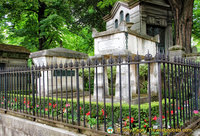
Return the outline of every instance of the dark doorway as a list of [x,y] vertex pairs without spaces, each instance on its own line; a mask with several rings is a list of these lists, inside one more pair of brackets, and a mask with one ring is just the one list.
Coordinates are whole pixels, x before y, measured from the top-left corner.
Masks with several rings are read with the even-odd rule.
[[165,53],[165,28],[163,27],[152,25],[147,25],[147,35],[155,37],[153,36],[156,36],[158,33],[160,37],[160,43],[158,43],[158,51],[161,53]]

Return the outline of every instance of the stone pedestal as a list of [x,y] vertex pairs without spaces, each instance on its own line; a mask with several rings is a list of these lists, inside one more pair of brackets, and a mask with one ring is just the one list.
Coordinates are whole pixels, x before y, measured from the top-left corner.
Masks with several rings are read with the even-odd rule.
[[175,57],[185,57],[185,48],[183,48],[183,47],[179,45],[176,45],[169,48],[169,56],[172,61],[174,58]]
[[[105,66],[105,79],[102,77],[104,76],[103,73],[103,67],[97,67],[97,71],[95,67],[94,78],[94,92],[93,96],[95,100],[97,96],[97,92],[96,87],[98,90],[98,98],[100,101],[103,100],[104,96],[104,80],[105,82],[105,97],[109,95],[108,79],[107,73],[107,69]],[[96,74],[97,72],[97,76],[96,78]]]

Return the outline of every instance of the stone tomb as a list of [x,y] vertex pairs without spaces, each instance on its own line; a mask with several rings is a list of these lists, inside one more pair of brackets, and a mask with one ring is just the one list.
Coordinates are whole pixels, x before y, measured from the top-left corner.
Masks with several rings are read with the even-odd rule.
[[3,68],[9,67],[18,66],[22,67],[20,66],[27,66],[30,53],[30,51],[25,48],[25,47],[13,45],[1,44],[0,45],[0,68],[5,69]]
[[[74,62],[77,61],[79,62],[88,58],[88,55],[86,54],[70,50],[63,48],[56,48],[52,49],[44,50],[32,53],[31,52],[30,58],[32,58],[35,66],[45,66],[53,64],[53,65],[58,64],[58,67],[61,62],[64,66],[64,63]],[[72,75],[72,87],[75,92],[77,87],[76,75],[79,74],[75,72],[75,69],[72,69],[72,74],[70,69],[67,70],[67,75],[66,74],[65,76],[65,71],[61,72],[58,70],[57,72],[54,68],[53,73],[51,73],[51,71],[46,72],[48,71],[41,72],[41,78],[40,76],[41,82],[40,84],[38,79],[37,82],[37,91],[39,92],[41,88],[41,92],[45,91],[45,95],[47,95],[48,87],[49,87],[49,91],[52,92],[52,85],[51,81],[53,80],[53,93],[55,93],[57,89],[58,90],[59,93],[61,90],[61,79],[60,74],[62,74],[62,86],[63,92],[66,92],[66,88],[69,90],[67,91],[71,91],[71,73]],[[83,90],[83,83],[82,78],[83,77],[79,76],[79,90]],[[57,88],[56,87],[56,73],[57,75]],[[47,79],[48,81],[49,86],[47,87]],[[67,76],[67,85],[66,82],[66,76]],[[47,75],[48,72],[48,77]],[[44,83],[43,81],[44,78]]]
[[[153,1],[147,1],[147,3],[150,2],[151,7],[144,3],[138,4],[142,1],[137,2],[139,3],[131,3],[117,2],[109,15],[105,16],[104,19],[106,22],[107,30],[103,32],[97,32],[96,29],[93,29],[93,33],[95,54],[94,58],[111,57],[118,57],[119,54],[125,61],[125,56],[129,55],[134,56],[138,54],[139,55],[144,57],[148,52],[154,57],[158,51],[162,48],[162,50],[168,49],[168,47],[172,45],[170,41],[171,41],[171,35],[167,35],[171,32],[171,25],[169,20],[172,12],[168,11],[169,5],[165,3],[163,6],[166,8],[161,8],[164,1],[159,2]],[[158,65],[155,63],[151,63],[150,67],[151,89],[151,95],[157,95],[158,91]],[[128,96],[128,66],[124,64],[121,68],[121,76],[122,94],[123,100],[127,101],[129,97]],[[104,95],[103,92],[103,71],[102,67],[97,68],[98,78],[98,86],[94,80],[94,99],[97,95],[96,92],[96,86],[98,89],[98,97],[101,101]],[[137,80],[136,65],[131,65],[130,73],[131,83],[131,95],[135,95],[137,90]],[[119,99],[120,94],[119,87],[119,66],[117,66],[116,69],[115,97],[115,99]],[[107,70],[105,70],[105,83],[106,97],[109,93],[108,81],[107,74]],[[151,13],[147,11],[141,13],[140,10],[145,10],[150,8],[154,9]],[[159,11],[163,11],[163,15],[161,12],[157,15],[154,11]],[[162,33],[161,35],[160,31],[162,27]],[[164,44],[165,45],[159,45],[159,43]],[[159,26],[159,29],[154,27]],[[158,30],[158,32],[154,32],[154,31]],[[153,33],[153,35],[149,34]],[[162,35],[164,32],[164,36]]]

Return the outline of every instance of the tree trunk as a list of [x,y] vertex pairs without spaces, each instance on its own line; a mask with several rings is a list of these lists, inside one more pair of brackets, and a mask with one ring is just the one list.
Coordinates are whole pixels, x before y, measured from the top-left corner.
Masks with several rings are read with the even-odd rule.
[[40,1],[41,0],[38,0],[39,6],[38,18],[39,30],[39,48],[37,49],[41,50],[44,49],[45,37],[43,37],[41,36],[40,23],[41,21],[44,17],[44,13],[46,8],[46,4],[45,3]]
[[194,0],[168,0],[171,6],[174,18],[175,33],[176,39],[175,38],[176,45],[180,45],[186,49],[186,53],[190,53],[191,51],[191,40],[192,28],[192,24],[193,8]]

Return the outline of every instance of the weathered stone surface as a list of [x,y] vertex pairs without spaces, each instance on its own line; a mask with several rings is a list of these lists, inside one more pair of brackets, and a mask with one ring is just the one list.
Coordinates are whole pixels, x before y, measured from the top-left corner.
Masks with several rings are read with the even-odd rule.
[[0,45],[0,67],[3,68],[15,66],[27,66],[27,62],[29,57],[30,51],[25,48],[25,47],[13,45],[1,44]]
[[[56,78],[55,73],[55,72],[65,73],[65,71],[63,72],[61,70],[57,70],[57,72],[54,68],[52,71],[50,70],[41,71],[41,77],[38,77],[37,80],[37,92],[41,92],[42,94],[44,93],[46,97],[49,91],[54,93],[58,91],[59,93],[61,90],[66,91],[66,90],[71,91],[71,89],[76,90],[77,90],[77,80],[79,83],[79,89],[82,90],[83,90],[83,81],[81,76],[79,76],[79,80],[76,79],[76,77],[78,73],[75,72],[75,69],[72,69],[73,74],[71,79],[71,74],[69,69],[66,71],[70,73],[70,75],[62,75],[62,79],[60,75],[59,74]],[[63,48],[53,48],[55,49],[44,50],[32,53],[31,52],[30,58],[32,58],[35,66],[45,66],[53,64],[54,67],[56,63],[59,67],[59,64],[63,64],[68,63],[68,64],[72,62],[74,64],[77,60],[80,64],[80,61],[85,59],[88,58],[88,55],[86,54],[70,50]],[[71,83],[72,81],[72,85],[71,87]],[[57,79],[57,83],[56,81]],[[67,79],[67,83],[66,81]],[[62,82],[62,86],[61,84]]]
[[67,58],[80,59],[84,59],[88,58],[88,55],[87,54],[75,51],[64,48],[54,48],[52,49],[44,50],[32,53],[31,52],[30,58],[34,58],[45,57],[62,57]]
[[86,136],[82,134],[80,134],[66,130],[49,126],[44,124],[39,124],[41,123],[34,122],[27,120],[11,116],[10,115],[0,114],[0,136]]

